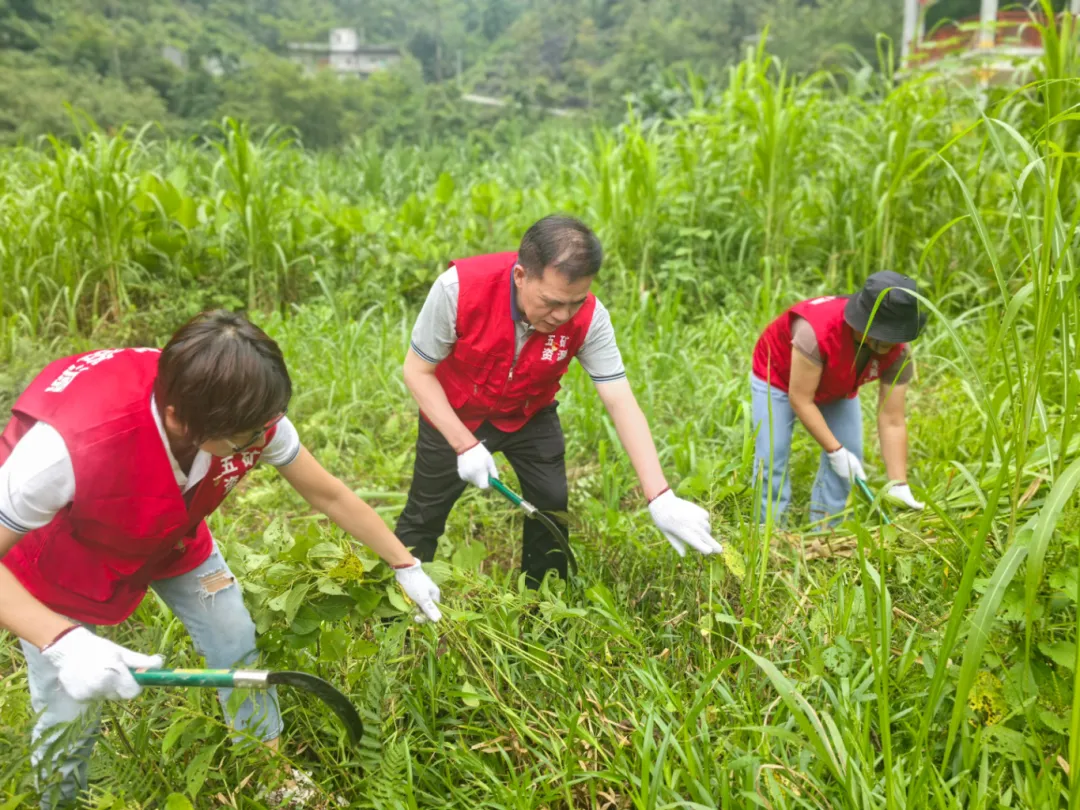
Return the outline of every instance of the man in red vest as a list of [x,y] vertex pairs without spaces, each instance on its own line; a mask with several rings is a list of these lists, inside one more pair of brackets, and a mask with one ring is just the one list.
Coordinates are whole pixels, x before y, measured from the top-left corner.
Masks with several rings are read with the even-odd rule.
[[854,296],[827,296],[798,303],[770,324],[759,338],[753,354],[752,407],[757,475],[763,478],[759,519],[764,522],[771,506],[774,519],[783,516],[791,499],[787,467],[795,418],[804,425],[823,450],[811,497],[811,521],[821,521],[844,510],[853,479],[866,477],[862,462],[862,419],[857,390],[868,381],[880,380],[878,429],[882,455],[891,484],[887,494],[892,502],[918,511],[923,508],[907,484],[907,437],[905,403],[907,387],[913,372],[907,343],[918,337],[928,317],[913,293],[918,291],[914,281],[900,273],[885,271],[871,275],[862,290]]
[[[637,473],[654,522],[681,556],[688,546],[703,554],[720,553],[721,547],[711,536],[707,511],[674,495],[666,482],[646,420],[629,386],[608,312],[589,290],[602,262],[601,243],[588,227],[572,218],[548,216],[528,229],[518,251],[456,260],[435,283],[414,328],[404,368],[405,382],[421,409],[414,474],[407,502],[395,529],[399,537],[422,560],[432,560],[448,514],[468,483],[485,489],[498,474],[492,453],[502,451],[518,475],[525,498],[543,511],[566,511],[568,502],[564,439],[555,399],[571,360],[576,357],[593,381]],[[538,521],[525,521],[521,568],[534,588],[550,569],[565,577],[567,560],[559,545]]]
[[[402,588],[432,622],[439,619],[439,590],[375,512],[321,466],[303,446],[285,412],[293,389],[277,343],[240,316],[220,311],[198,316],[177,332],[164,349],[107,349],[56,361],[39,374],[18,399],[0,442],[0,626],[19,637],[26,658],[32,705],[39,718],[33,731],[35,767],[44,779],[42,807],[71,800],[86,783],[88,759],[96,731],[96,698],[132,698],[140,691],[128,667],[161,667],[163,656],[136,653],[94,634],[94,626],[122,623],[152,587],[186,627],[210,668],[229,668],[256,660],[255,627],[237,586],[204,521],[247,473],[262,461],[273,466],[313,506],[392,565]],[[219,694],[233,727],[275,745],[282,725],[274,694],[262,693],[229,712],[227,689]],[[55,745],[63,725],[80,720],[80,732]]]

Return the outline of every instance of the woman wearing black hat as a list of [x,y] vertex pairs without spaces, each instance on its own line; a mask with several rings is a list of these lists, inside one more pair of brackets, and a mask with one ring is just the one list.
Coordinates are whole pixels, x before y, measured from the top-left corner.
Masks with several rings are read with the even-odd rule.
[[915,499],[907,483],[906,387],[913,373],[907,343],[919,336],[927,317],[913,293],[918,291],[914,281],[900,273],[885,271],[872,274],[860,292],[852,296],[829,296],[799,302],[769,325],[759,339],[754,350],[751,386],[757,474],[764,477],[759,519],[765,521],[771,499],[774,519],[784,514],[791,499],[787,467],[795,418],[801,421],[823,450],[811,497],[811,520],[819,521],[844,510],[853,478],[866,478],[862,463],[862,420],[857,393],[862,384],[880,379],[878,428],[882,455],[891,484],[889,500],[920,511],[924,505]]

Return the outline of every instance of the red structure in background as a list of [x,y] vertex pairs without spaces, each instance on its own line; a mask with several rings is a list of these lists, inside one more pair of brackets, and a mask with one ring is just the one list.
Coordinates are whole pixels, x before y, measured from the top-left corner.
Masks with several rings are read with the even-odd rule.
[[923,67],[951,56],[955,57],[971,52],[994,51],[1004,56],[1039,56],[1043,47],[1041,32],[1038,26],[1047,24],[1047,17],[1040,13],[1030,13],[1026,11],[1000,11],[992,23],[986,24],[977,16],[941,24],[910,44],[906,67]]
[[976,85],[984,90],[994,84],[1018,84],[1031,80],[1033,62],[1044,54],[1041,28],[1061,25],[1065,14],[1080,17],[1080,0],[1056,0],[1055,7],[1067,7],[1056,18],[1050,19],[1043,13],[1037,0],[1022,0],[1028,8],[1016,8],[1016,0],[1005,0],[1012,6],[1009,10],[998,11],[999,0],[985,0],[952,5],[970,9],[976,5],[980,14],[936,24],[926,30],[927,11],[937,0],[899,0],[903,6],[903,30],[901,42],[901,73],[910,76],[925,69],[965,85]]

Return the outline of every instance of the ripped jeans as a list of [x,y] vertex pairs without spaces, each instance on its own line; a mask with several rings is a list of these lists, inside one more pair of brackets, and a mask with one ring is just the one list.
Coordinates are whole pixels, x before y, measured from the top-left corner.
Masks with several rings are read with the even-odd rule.
[[[38,648],[22,640],[21,645],[26,658],[32,707],[39,716],[32,733],[34,748],[32,759],[43,795],[41,807],[48,810],[74,801],[79,791],[86,788],[89,761],[99,728],[97,704],[71,700],[60,686],[56,669],[41,655]],[[222,669],[253,664],[256,660],[255,627],[240,590],[216,545],[208,559],[189,573],[153,582],[151,586],[185,626],[198,653],[205,657],[207,668]],[[274,690],[253,692],[232,714],[227,704],[232,689],[220,689],[217,694],[232,728],[245,733],[234,738],[236,742],[252,736],[265,742],[279,737],[283,725]],[[172,665],[165,649],[165,666]]]

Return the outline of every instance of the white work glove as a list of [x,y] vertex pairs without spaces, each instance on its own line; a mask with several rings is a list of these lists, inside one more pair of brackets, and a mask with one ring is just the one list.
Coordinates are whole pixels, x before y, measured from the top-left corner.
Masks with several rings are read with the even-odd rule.
[[866,474],[861,462],[855,454],[841,446],[840,448],[827,454],[830,465],[836,475],[843,479],[853,483],[855,479],[867,479]]
[[921,511],[925,508],[925,504],[915,499],[909,485],[905,484],[895,484],[886,492],[886,497],[889,501],[906,507],[912,510]]
[[722,553],[722,547],[711,535],[709,514],[706,510],[688,501],[678,498],[671,490],[667,490],[649,502],[649,510],[655,524],[680,556],[686,556],[686,545],[705,555]]
[[77,627],[43,650],[42,656],[57,669],[59,682],[65,691],[76,701],[84,702],[96,699],[132,699],[141,692],[141,687],[130,673],[128,668],[160,668],[163,662],[162,655],[150,656],[135,652],[95,635],[83,627]]
[[415,617],[419,624],[429,620],[433,622],[438,621],[443,617],[436,604],[441,600],[440,589],[423,570],[421,561],[414,559],[414,564],[406,568],[395,569],[395,575],[398,583],[407,596],[418,606],[422,614]]
[[460,478],[465,481],[473,484],[481,489],[489,488],[489,477],[498,478],[498,474],[494,458],[481,442],[475,445],[457,456],[458,473]]

